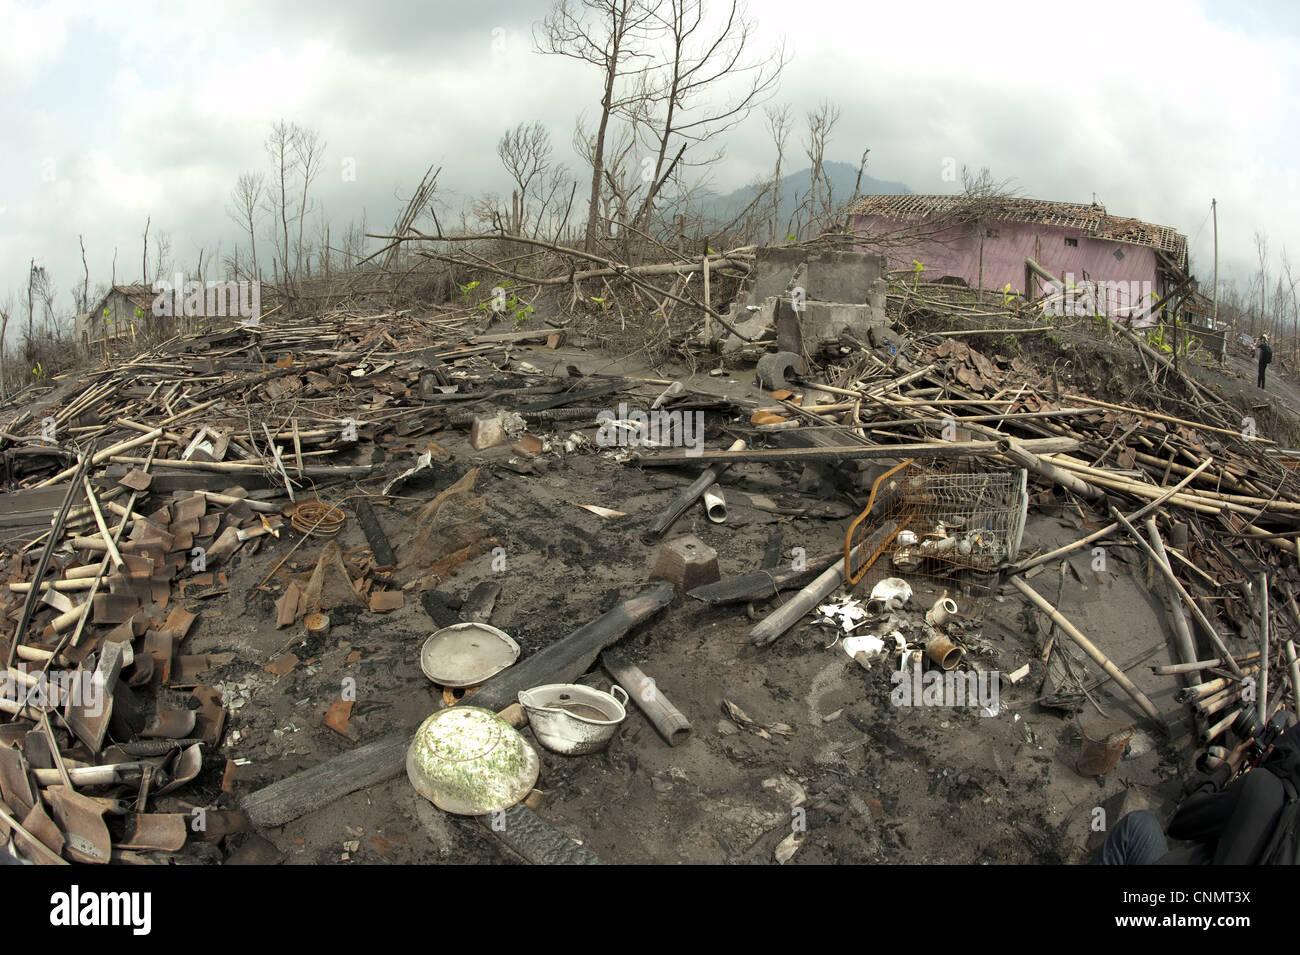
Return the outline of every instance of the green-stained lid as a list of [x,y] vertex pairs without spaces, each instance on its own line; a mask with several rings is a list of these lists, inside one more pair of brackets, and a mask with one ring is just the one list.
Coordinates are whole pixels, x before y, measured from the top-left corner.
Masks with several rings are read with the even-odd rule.
[[455,706],[435,712],[421,724],[408,750],[407,774],[416,790],[444,811],[464,815],[481,815],[508,808],[519,802],[532,790],[539,776],[540,764],[536,752],[514,728],[497,714],[485,709],[467,706]]

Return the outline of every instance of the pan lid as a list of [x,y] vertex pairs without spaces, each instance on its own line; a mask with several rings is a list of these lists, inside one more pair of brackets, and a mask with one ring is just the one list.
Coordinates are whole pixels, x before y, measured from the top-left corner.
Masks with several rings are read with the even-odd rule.
[[434,713],[421,724],[408,750],[406,765],[409,779],[419,793],[445,811],[463,815],[482,815],[511,807],[525,798],[537,781],[541,764],[536,752],[516,729],[495,713],[478,707],[454,706]]

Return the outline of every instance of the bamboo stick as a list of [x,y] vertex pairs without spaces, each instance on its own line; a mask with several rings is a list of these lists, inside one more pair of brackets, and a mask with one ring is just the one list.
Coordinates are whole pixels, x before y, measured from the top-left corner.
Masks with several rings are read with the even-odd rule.
[[[1171,586],[1166,586],[1167,601],[1175,636],[1175,645],[1183,663],[1195,662],[1196,657],[1195,644],[1176,593]],[[1173,572],[1159,531],[1154,517],[1149,516],[1146,521],[1147,534],[1157,558],[1163,565],[1167,573]],[[1189,670],[1186,677],[1189,685],[1197,685],[1202,682],[1199,670]]]
[[[1105,527],[1072,543],[1040,556],[1023,560],[1015,566],[1015,573],[1022,573],[1036,566],[1063,556],[1110,535],[1121,526],[1118,522],[1113,522]],[[1182,482],[1167,490],[1159,497],[1140,508],[1130,516],[1130,520],[1135,521],[1143,518],[1153,512],[1177,492],[1188,484],[1212,463],[1213,458],[1207,458],[1194,473],[1185,477]]]
[[1122,525],[1146,556],[1151,559],[1186,605],[1194,618],[1206,633],[1227,663],[1230,670],[1237,676],[1241,676],[1242,672],[1216,630],[1174,574],[1169,566],[1160,560],[1154,550],[1118,510],[1112,506],[1110,510],[1111,516]]
[[1167,727],[1153,704],[1129,678],[1120,670],[1080,631],[1052,605],[1019,576],[1012,576],[1009,582],[1056,623],[1064,633],[1103,669],[1137,704],[1148,717],[1167,731]]
[[1101,500],[1105,493],[1099,488],[1025,450],[1019,443],[1009,439],[1004,439],[997,444],[1002,454],[1013,462],[1050,481],[1059,484],[1082,497],[1092,500]]
[[[1204,430],[1236,437],[1242,438],[1241,432],[1209,425],[1203,423],[1175,417],[1147,410],[1120,405],[1072,394],[1063,394],[1062,397],[1075,401],[1113,410],[1130,413],[1142,417],[1177,424],[1199,430]],[[1263,444],[1277,444],[1272,440],[1256,437],[1255,442]]]
[[[162,436],[163,428],[156,428],[150,432],[133,439],[119,443],[104,449],[94,454],[89,464],[92,468],[101,464],[124,451],[138,447]],[[37,489],[54,485],[67,478],[72,477],[77,473],[77,466],[65,469],[52,477],[33,485]]]
[[105,541],[107,553],[112,562],[115,571],[120,573],[126,565],[107,526],[91,486],[87,477],[83,474],[82,480],[84,489],[86,493],[101,535]]

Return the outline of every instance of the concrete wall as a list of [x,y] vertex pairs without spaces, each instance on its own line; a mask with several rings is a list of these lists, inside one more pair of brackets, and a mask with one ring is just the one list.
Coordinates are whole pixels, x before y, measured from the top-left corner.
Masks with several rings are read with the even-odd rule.
[[879,255],[852,251],[809,252],[792,248],[761,248],[756,254],[754,274],[750,283],[748,304],[761,305],[767,297],[785,295],[787,287],[800,265],[805,265],[806,271],[803,281],[807,299],[815,301],[857,304],[868,303],[872,282],[883,275],[886,267],[885,257]]
[[[1025,293],[1025,258],[1033,258],[1047,271],[1058,276],[1073,274],[1075,282],[1150,282],[1152,290],[1161,295],[1165,290],[1158,285],[1156,251],[1148,247],[1092,238],[1077,229],[1028,223],[987,222],[942,228],[930,222],[917,225],[918,236],[910,240],[892,242],[885,256],[891,269],[911,270],[915,260],[924,265],[923,280],[933,280],[948,276],[960,277],[971,286],[1001,291],[1008,283],[1013,291]],[[854,226],[858,235],[898,235],[908,224],[878,216],[856,216]],[[1067,237],[1076,241],[1077,245],[1066,244]],[[1041,281],[1036,296],[1045,291]],[[1125,301],[1117,303],[1126,309],[1130,303]]]

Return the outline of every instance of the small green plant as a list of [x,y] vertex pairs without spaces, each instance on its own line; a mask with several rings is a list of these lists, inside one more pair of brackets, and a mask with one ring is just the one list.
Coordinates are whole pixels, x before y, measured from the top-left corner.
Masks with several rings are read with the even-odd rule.
[[1148,333],[1147,338],[1147,344],[1158,351],[1165,353],[1173,353],[1173,346],[1165,341],[1164,334],[1164,325],[1158,325],[1153,332]]
[[456,283],[462,295],[463,301],[468,302],[471,293],[480,285],[480,281],[473,281],[467,284]]
[[602,312],[607,311],[608,305],[606,298],[592,296],[591,300],[599,305]]
[[531,305],[524,303],[514,309],[514,323],[517,328],[526,323],[533,313],[535,309]]
[[913,291],[916,291],[919,285],[919,280],[921,275],[925,269],[924,265],[918,260],[914,260],[912,270],[914,277]]
[[46,374],[42,363],[38,361],[36,365],[33,369],[33,375],[36,380],[41,380],[45,378]]

